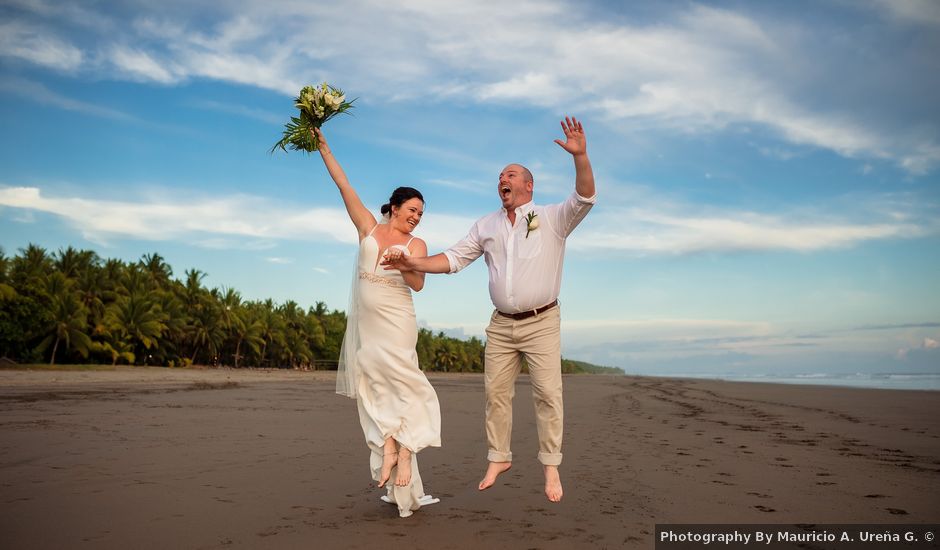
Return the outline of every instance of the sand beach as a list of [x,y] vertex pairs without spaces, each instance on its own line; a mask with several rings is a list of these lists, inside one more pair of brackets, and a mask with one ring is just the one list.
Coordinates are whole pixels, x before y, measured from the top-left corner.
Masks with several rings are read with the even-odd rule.
[[529,379],[520,376],[516,395],[513,448],[517,460],[494,488],[480,493],[475,486],[485,467],[482,375],[429,375],[441,399],[444,447],[422,451],[420,459],[426,490],[442,500],[403,520],[369,483],[368,458],[353,402],[333,394],[333,373],[218,369],[135,368],[94,371],[0,371],[0,548],[375,548],[377,544],[417,548],[651,548],[656,523],[937,523],[940,500],[940,392],[885,390],[596,375],[565,376],[565,458],[561,470],[566,496],[556,505],[543,496]]

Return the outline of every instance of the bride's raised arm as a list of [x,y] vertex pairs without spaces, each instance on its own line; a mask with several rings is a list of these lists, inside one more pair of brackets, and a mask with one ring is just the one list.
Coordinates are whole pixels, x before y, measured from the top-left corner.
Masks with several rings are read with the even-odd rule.
[[332,153],[325,137],[319,128],[315,128],[319,143],[319,151],[322,159],[331,177],[339,190],[342,197],[348,214],[358,231],[360,241],[367,235],[377,223],[375,217],[364,205],[356,192],[349,182],[342,168]]

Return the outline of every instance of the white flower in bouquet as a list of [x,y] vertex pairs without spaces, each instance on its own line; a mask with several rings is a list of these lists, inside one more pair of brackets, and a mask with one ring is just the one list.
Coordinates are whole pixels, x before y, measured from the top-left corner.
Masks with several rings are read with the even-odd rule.
[[308,152],[316,151],[319,146],[318,140],[312,129],[320,127],[327,121],[337,114],[345,113],[352,108],[352,104],[355,100],[347,102],[343,91],[325,82],[318,86],[304,86],[295,100],[295,107],[300,110],[299,117],[293,117],[285,126],[282,138],[272,147],[271,154],[279,147],[286,152],[288,148],[295,150],[302,150]]

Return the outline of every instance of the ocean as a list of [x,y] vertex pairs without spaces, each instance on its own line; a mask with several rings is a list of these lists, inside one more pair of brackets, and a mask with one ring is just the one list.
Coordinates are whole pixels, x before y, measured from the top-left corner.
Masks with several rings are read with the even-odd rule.
[[759,374],[699,374],[677,373],[669,375],[657,374],[657,376],[670,376],[686,378],[697,378],[734,381],[789,384],[819,385],[866,388],[908,390],[921,390],[936,391],[940,390],[940,373],[864,373],[844,374],[816,373],[789,375]]

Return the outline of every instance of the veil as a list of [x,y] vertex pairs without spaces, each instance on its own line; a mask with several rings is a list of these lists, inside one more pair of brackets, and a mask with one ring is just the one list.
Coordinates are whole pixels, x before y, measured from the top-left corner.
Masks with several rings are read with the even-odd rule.
[[359,348],[358,319],[358,276],[359,260],[357,252],[353,268],[353,276],[350,288],[349,302],[347,309],[347,324],[339,355],[336,382],[336,393],[353,399],[357,399],[357,391],[360,373],[357,361],[357,353]]
[[[352,272],[352,278],[350,289],[349,303],[347,309],[347,324],[339,356],[336,381],[336,393],[353,399],[357,399],[357,390],[361,374],[357,359],[358,352],[360,347],[358,325],[359,283],[359,252],[357,251]],[[377,224],[384,224],[389,222],[388,214],[383,214]]]

